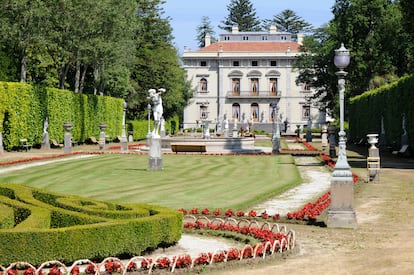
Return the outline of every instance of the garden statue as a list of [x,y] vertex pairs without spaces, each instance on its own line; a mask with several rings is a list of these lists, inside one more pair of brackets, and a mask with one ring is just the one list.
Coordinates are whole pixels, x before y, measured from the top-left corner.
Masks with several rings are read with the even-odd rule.
[[50,144],[49,140],[48,127],[49,126],[48,122],[48,118],[46,116],[44,123],[43,131],[42,140],[41,148],[44,149],[50,149]]
[[166,90],[162,88],[160,88],[157,93],[155,89],[151,89],[148,91],[150,96],[149,97],[152,101],[153,105],[153,109],[154,128],[152,132],[152,137],[160,137],[159,132],[161,124],[161,118],[163,114],[163,110],[161,94],[165,92]]

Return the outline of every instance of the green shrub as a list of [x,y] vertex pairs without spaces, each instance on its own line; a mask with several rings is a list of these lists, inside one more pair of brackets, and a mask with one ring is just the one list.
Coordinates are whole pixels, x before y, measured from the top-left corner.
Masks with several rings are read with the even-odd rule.
[[[0,192],[11,193],[6,190],[13,190],[14,199],[4,196],[0,197],[0,210],[4,210],[0,216],[0,264],[6,266],[11,263],[23,260],[35,265],[54,259],[67,263],[83,258],[94,259],[101,259],[108,256],[131,255],[139,255],[147,250],[174,244],[181,238],[183,215],[178,211],[156,206],[131,204],[122,205],[92,200],[75,196],[64,196],[38,189],[30,188],[22,185],[0,184]],[[11,226],[13,214],[15,219],[19,220],[16,226]]]

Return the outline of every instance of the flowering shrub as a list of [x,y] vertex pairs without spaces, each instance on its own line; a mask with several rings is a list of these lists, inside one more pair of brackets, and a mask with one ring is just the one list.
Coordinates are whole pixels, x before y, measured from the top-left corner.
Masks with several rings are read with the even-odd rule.
[[95,274],[95,266],[91,263],[89,263],[85,269],[85,273],[91,275]]
[[225,216],[230,217],[234,215],[234,213],[232,209],[229,209],[225,212]]
[[219,209],[217,209],[213,211],[213,213],[215,216],[219,216],[221,214],[221,210]]
[[176,267],[179,268],[183,268],[190,267],[192,262],[191,257],[189,255],[185,255],[177,257],[173,257],[173,262],[176,261]]
[[206,208],[202,210],[202,214],[205,215],[209,215],[209,210],[210,209]]
[[164,257],[157,259],[156,264],[157,267],[161,269],[166,269],[170,267],[171,262],[169,258],[167,257]]
[[106,272],[111,273],[117,272],[121,273],[122,272],[122,268],[120,264],[117,262],[109,261],[107,262],[106,262],[104,266],[105,266],[105,268]]
[[129,272],[133,272],[137,270],[138,268],[137,264],[134,262],[130,262],[127,267],[127,271]]
[[236,214],[237,217],[242,217],[246,214],[242,211],[237,211]]
[[141,262],[141,268],[145,269],[149,269],[151,264],[152,264],[152,259],[150,258],[146,258],[148,259],[143,259]]
[[269,217],[269,216],[266,211],[265,211],[261,213],[260,217],[264,219],[268,219]]
[[301,210],[294,212],[290,213],[292,212],[287,213],[287,218],[290,219],[305,220],[303,219],[311,220],[315,220],[317,216],[321,214],[323,210],[324,210],[329,206],[330,202],[330,192],[327,192],[324,194],[313,203],[307,203]]
[[257,214],[256,211],[252,210],[250,212],[249,210],[248,216],[251,217],[256,217]]
[[70,273],[73,275],[76,275],[80,274],[80,270],[78,266],[76,266],[72,268]]
[[191,209],[189,213],[192,214],[196,214],[194,215],[198,214],[198,209],[196,208],[192,208],[194,209]]

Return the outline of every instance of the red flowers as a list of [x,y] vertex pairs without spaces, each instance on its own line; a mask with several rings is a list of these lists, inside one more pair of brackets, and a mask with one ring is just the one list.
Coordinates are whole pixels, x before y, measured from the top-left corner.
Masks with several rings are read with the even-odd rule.
[[307,219],[308,220],[315,220],[317,216],[319,216],[322,212],[324,210],[329,206],[330,202],[330,192],[327,192],[319,198],[313,203],[307,203],[301,210],[294,212],[290,213],[292,212],[287,213],[287,218],[290,219],[303,220]]

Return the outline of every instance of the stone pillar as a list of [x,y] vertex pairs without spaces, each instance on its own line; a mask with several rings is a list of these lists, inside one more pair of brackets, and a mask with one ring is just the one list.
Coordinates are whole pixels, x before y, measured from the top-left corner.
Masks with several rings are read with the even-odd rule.
[[99,141],[98,140],[99,148],[100,150],[104,150],[105,148],[106,139],[105,130],[107,127],[108,126],[104,123],[100,123],[99,126],[100,130]]
[[367,137],[368,137],[368,141],[371,146],[368,150],[367,167],[368,173],[368,177],[369,181],[372,181],[379,180],[380,162],[379,147],[378,149],[375,145],[378,141],[378,135],[376,134],[368,134]]
[[237,124],[237,120],[235,117],[234,122],[234,124],[232,136],[234,139],[234,137],[238,137],[238,131]]
[[312,142],[312,123],[311,118],[309,118],[307,124],[306,138],[306,142]]
[[71,131],[73,127],[72,123],[68,122],[64,122],[63,125],[65,131],[64,138],[64,154],[71,154],[72,152],[72,137],[70,131]]
[[148,170],[160,170],[163,168],[162,159],[161,142],[161,138],[159,137],[151,137],[149,140],[150,147],[149,154],[149,159]]

